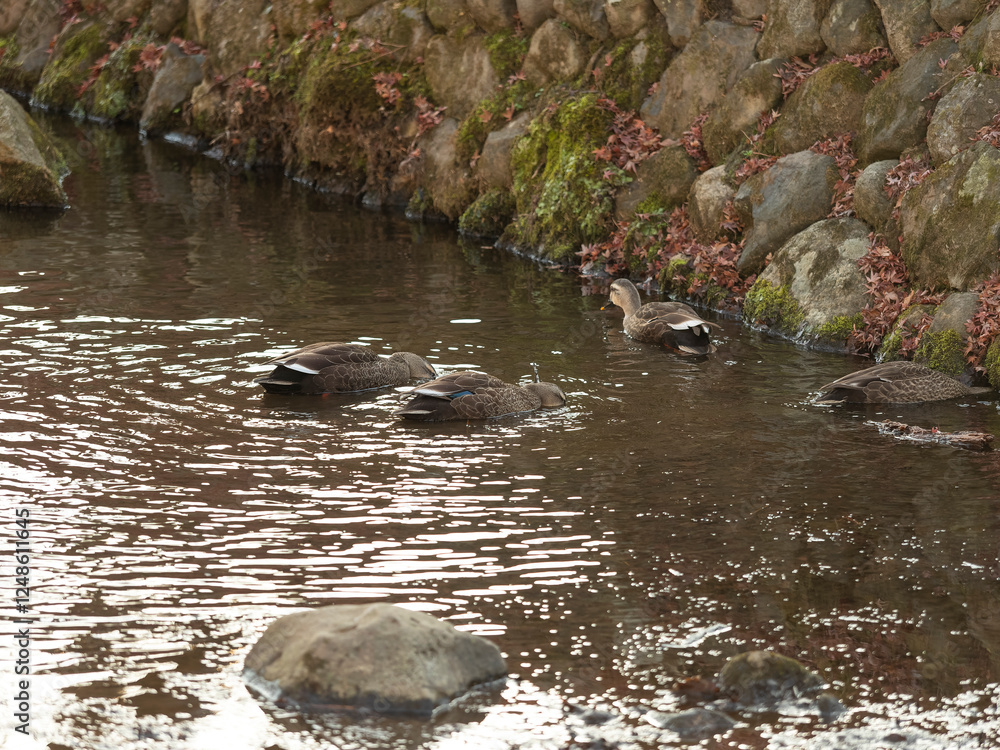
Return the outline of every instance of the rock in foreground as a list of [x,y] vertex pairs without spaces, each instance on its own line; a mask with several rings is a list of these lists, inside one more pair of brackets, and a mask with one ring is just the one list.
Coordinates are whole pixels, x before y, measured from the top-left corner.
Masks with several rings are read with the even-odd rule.
[[60,185],[58,176],[43,154],[52,155],[54,151],[33,121],[16,100],[7,93],[0,91],[0,206],[15,206],[64,208],[67,204],[67,198]]
[[307,708],[334,709],[370,709],[385,713],[413,713],[427,715],[475,685],[505,676],[507,668],[497,646],[481,637],[458,631],[451,625],[426,614],[382,603],[366,605],[335,605],[285,616],[272,623],[249,653],[245,663],[243,677],[248,686],[277,703],[288,703]]

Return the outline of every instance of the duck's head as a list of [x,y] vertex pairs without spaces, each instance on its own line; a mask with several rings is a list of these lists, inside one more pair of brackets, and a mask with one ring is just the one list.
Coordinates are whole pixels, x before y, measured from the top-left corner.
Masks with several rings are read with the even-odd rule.
[[566,405],[566,397],[563,391],[559,387],[554,384],[545,382],[535,382],[524,385],[524,388],[536,394],[541,401],[542,408],[558,408]]
[[400,352],[392,355],[392,358],[402,359],[407,365],[409,369],[411,378],[433,378],[437,377],[436,371],[432,365],[423,358],[415,354],[408,352]]
[[610,285],[608,305],[603,306],[616,306],[621,308],[629,315],[641,306],[641,302],[638,291],[632,282],[627,279],[617,279]]

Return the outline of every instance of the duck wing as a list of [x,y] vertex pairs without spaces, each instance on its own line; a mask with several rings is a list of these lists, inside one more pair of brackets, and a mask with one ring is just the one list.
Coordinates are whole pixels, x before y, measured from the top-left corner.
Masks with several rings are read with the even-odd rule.
[[452,400],[465,395],[473,394],[483,389],[509,387],[504,381],[488,374],[474,371],[462,371],[443,376],[423,384],[411,390],[411,393],[440,399]]
[[305,374],[316,374],[328,367],[364,364],[380,361],[378,355],[369,348],[358,345],[333,342],[321,342],[301,348],[268,361],[266,364],[278,365]]

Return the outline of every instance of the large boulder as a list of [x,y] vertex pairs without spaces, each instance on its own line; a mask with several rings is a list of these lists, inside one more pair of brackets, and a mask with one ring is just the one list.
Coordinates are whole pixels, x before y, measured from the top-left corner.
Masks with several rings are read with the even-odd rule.
[[937,103],[931,95],[946,87],[952,77],[939,66],[939,61],[950,57],[958,48],[953,40],[946,38],[933,42],[911,57],[870,92],[863,109],[863,123],[856,145],[862,163],[898,157],[905,150],[918,144],[925,138],[929,114]]
[[423,136],[418,142],[423,156],[423,168],[420,181],[434,208],[449,220],[456,220],[474,199],[474,180],[466,161],[458,157],[457,140],[459,122],[453,118],[446,118],[436,127]]
[[830,7],[831,0],[813,0],[809,3],[798,0],[769,0],[767,18],[763,34],[758,45],[758,53],[761,58],[805,56],[822,52],[825,48],[825,44],[820,33],[820,27]]
[[381,713],[413,713],[426,715],[476,685],[498,679],[506,675],[506,666],[497,646],[481,637],[459,631],[451,625],[426,614],[382,603],[355,605],[334,605],[281,617],[271,624],[253,647],[245,660],[243,677],[249,687],[276,702],[301,707],[343,707],[375,710]]
[[610,34],[610,29],[605,12],[604,0],[554,0],[553,6],[556,14],[578,31],[586,36],[602,41],[608,38]]
[[966,25],[976,17],[982,9],[984,4],[982,0],[930,0],[930,15],[940,28],[947,30],[959,25]]
[[465,0],[427,0],[425,7],[426,14],[430,22],[435,29],[442,32],[446,32],[473,25]]
[[708,170],[697,177],[690,190],[688,209],[691,226],[696,238],[701,242],[711,242],[719,235],[726,206],[734,197],[736,192],[727,179],[725,165],[721,165]]
[[[18,51],[13,61],[4,61],[4,67],[10,69],[10,73],[5,73],[2,84],[25,92],[30,90],[37,84],[50,57],[50,45],[62,26],[61,12],[63,8],[62,0],[30,0],[18,20],[15,42]],[[18,4],[14,3],[15,10]]]
[[519,18],[523,27],[529,31],[533,31],[547,20],[554,17],[555,13],[553,0],[517,0],[516,5]]
[[668,210],[684,202],[698,173],[694,162],[681,145],[663,148],[638,165],[633,181],[621,189],[615,198],[615,213],[618,220],[631,220],[644,203],[648,205],[650,210]]
[[587,49],[574,30],[558,19],[548,19],[532,35],[523,67],[524,72],[528,80],[538,85],[545,85],[550,82],[572,80],[582,72],[587,62]]
[[428,43],[425,58],[425,73],[435,101],[446,106],[450,115],[459,118],[465,117],[480,101],[490,96],[499,84],[499,78],[491,63],[490,55],[482,35],[476,34],[459,39],[444,35],[435,35]]
[[140,129],[148,133],[152,133],[162,129],[169,124],[176,109],[191,97],[193,91],[202,81],[204,76],[205,56],[200,54],[186,56],[177,45],[171,42],[165,47],[161,60],[161,65],[157,72],[145,102],[140,121]]
[[0,91],[0,206],[56,207],[61,209],[67,205],[67,198],[60,185],[58,154],[18,102],[6,92]]
[[658,11],[651,0],[605,0],[605,13],[612,36],[619,38],[631,37],[637,34],[640,30],[648,28]]
[[851,217],[819,221],[795,235],[776,252],[771,262],[759,277],[758,282],[765,282],[775,288],[785,288],[795,303],[807,335],[817,337],[826,345],[842,347],[853,323],[869,301],[865,277],[856,262],[867,253],[869,228],[862,222]]
[[978,142],[939,167],[919,185],[908,192],[901,204],[902,254],[914,286],[948,289],[965,290],[1000,269],[1000,151],[985,142]]
[[979,294],[975,292],[958,292],[950,295],[934,310],[932,323],[923,334],[913,358],[916,362],[957,377],[963,375],[966,369],[964,352],[969,335],[966,326],[972,319],[979,307]]
[[887,46],[881,16],[878,9],[871,0],[834,0],[820,28],[820,35],[829,50],[838,56],[864,53],[874,48]]
[[277,33],[281,40],[289,41],[305,34],[314,22],[321,17],[324,10],[329,7],[329,3],[324,0],[272,0],[272,10]]
[[811,76],[790,96],[782,109],[782,115],[769,129],[767,137],[768,145],[779,153],[790,153],[806,149],[819,140],[846,132],[855,132],[860,128],[866,97],[873,85],[867,76],[847,61],[825,66]]
[[759,36],[753,29],[713,20],[705,23],[696,31],[686,46],[671,62],[661,77],[656,92],[644,101],[641,112],[646,122],[656,127],[667,137],[679,137],[700,114],[711,109],[737,81],[741,73],[755,62],[754,50]]
[[802,151],[779,159],[771,168],[750,178],[741,185],[734,200],[735,207],[748,225],[744,249],[737,264],[738,271],[745,276],[759,272],[763,268],[767,255],[776,251],[792,236],[827,215],[833,205],[834,187],[839,177],[835,159],[809,151]]
[[766,651],[752,651],[730,658],[719,673],[718,685],[722,691],[735,694],[737,702],[744,705],[772,705],[778,702],[818,693],[825,685],[824,680],[794,659]]
[[953,87],[938,103],[927,129],[927,145],[934,164],[938,165],[949,160],[959,152],[970,146],[978,130],[990,124],[993,118],[1000,110],[1000,80],[991,75],[977,73],[960,80]]
[[885,190],[888,172],[899,164],[898,160],[893,159],[876,162],[866,167],[857,178],[854,190],[854,207],[856,215],[877,232],[885,236],[887,243],[895,250],[899,250],[899,237],[900,231],[898,222],[893,216],[893,204]]
[[515,0],[466,0],[469,13],[478,26],[488,33],[493,33],[515,28],[515,17],[517,10]]
[[919,41],[929,34],[941,30],[932,17],[930,0],[875,0],[882,17],[889,46],[897,61],[904,63],[917,53]]
[[150,8],[149,20],[151,29],[160,37],[169,38],[174,35],[180,36],[181,29],[187,17],[188,5],[188,0],[159,0]]
[[103,30],[99,24],[90,21],[66,26],[58,35],[52,50],[51,58],[45,67],[33,93],[33,102],[51,108],[71,111],[79,103],[81,86],[90,76],[97,60],[108,53],[108,45],[104,39]]
[[756,134],[760,117],[775,108],[781,103],[783,97],[781,82],[777,75],[784,60],[772,59],[752,64],[739,78],[730,90],[711,112],[702,129],[703,142],[708,155],[713,164],[719,164],[736,148],[748,142],[749,137]]
[[268,11],[272,0],[189,0],[187,27],[188,37],[208,49],[209,63],[217,74],[228,75],[238,73],[246,66],[263,56],[268,46],[272,21]]
[[656,6],[666,20],[669,37],[672,45],[678,48],[683,48],[704,21],[708,14],[706,6],[706,0],[655,0]]
[[430,39],[434,36],[434,29],[424,12],[418,8],[399,4],[390,0],[386,0],[367,11],[353,22],[350,27],[362,35],[377,39],[394,48],[397,59],[409,61],[424,57]]

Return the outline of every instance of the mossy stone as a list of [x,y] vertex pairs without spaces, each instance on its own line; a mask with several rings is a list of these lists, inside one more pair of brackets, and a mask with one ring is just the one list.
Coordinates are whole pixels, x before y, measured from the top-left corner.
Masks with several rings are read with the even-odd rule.
[[136,120],[141,112],[154,75],[149,71],[135,68],[146,45],[153,42],[152,38],[144,36],[136,36],[124,42],[112,52],[93,85],[88,93],[91,104],[89,110],[92,115],[103,120]]
[[514,198],[510,191],[495,188],[489,190],[477,198],[465,211],[461,216],[458,223],[458,228],[461,233],[477,237],[496,238],[502,234],[504,229],[510,222],[516,209]]
[[986,374],[989,384],[996,389],[1000,389],[1000,337],[993,339],[988,348],[984,361],[984,366],[986,370]]
[[638,110],[648,94],[650,86],[658,80],[670,59],[670,50],[659,35],[651,34],[645,40],[625,39],[618,42],[599,67],[600,75],[596,81],[598,88],[609,98],[615,101],[622,110]]
[[788,286],[776,286],[759,277],[748,292],[744,301],[743,320],[749,324],[763,324],[786,335],[793,336],[797,335],[804,321],[805,317],[799,304],[792,295]]
[[899,315],[890,333],[884,337],[878,355],[878,361],[894,361],[902,359],[902,344],[904,329],[908,326],[916,326],[925,315],[933,315],[936,309],[935,305],[913,305]]
[[80,96],[80,88],[90,75],[92,66],[108,49],[100,27],[93,23],[86,23],[76,28],[70,27],[62,32],[62,37],[55,50],[52,58],[45,67],[32,99],[42,105],[71,112],[78,103]]
[[914,356],[914,360],[933,369],[952,376],[959,376],[964,372],[965,368],[964,348],[962,338],[958,331],[951,328],[937,333],[925,332],[921,338],[920,343]]

